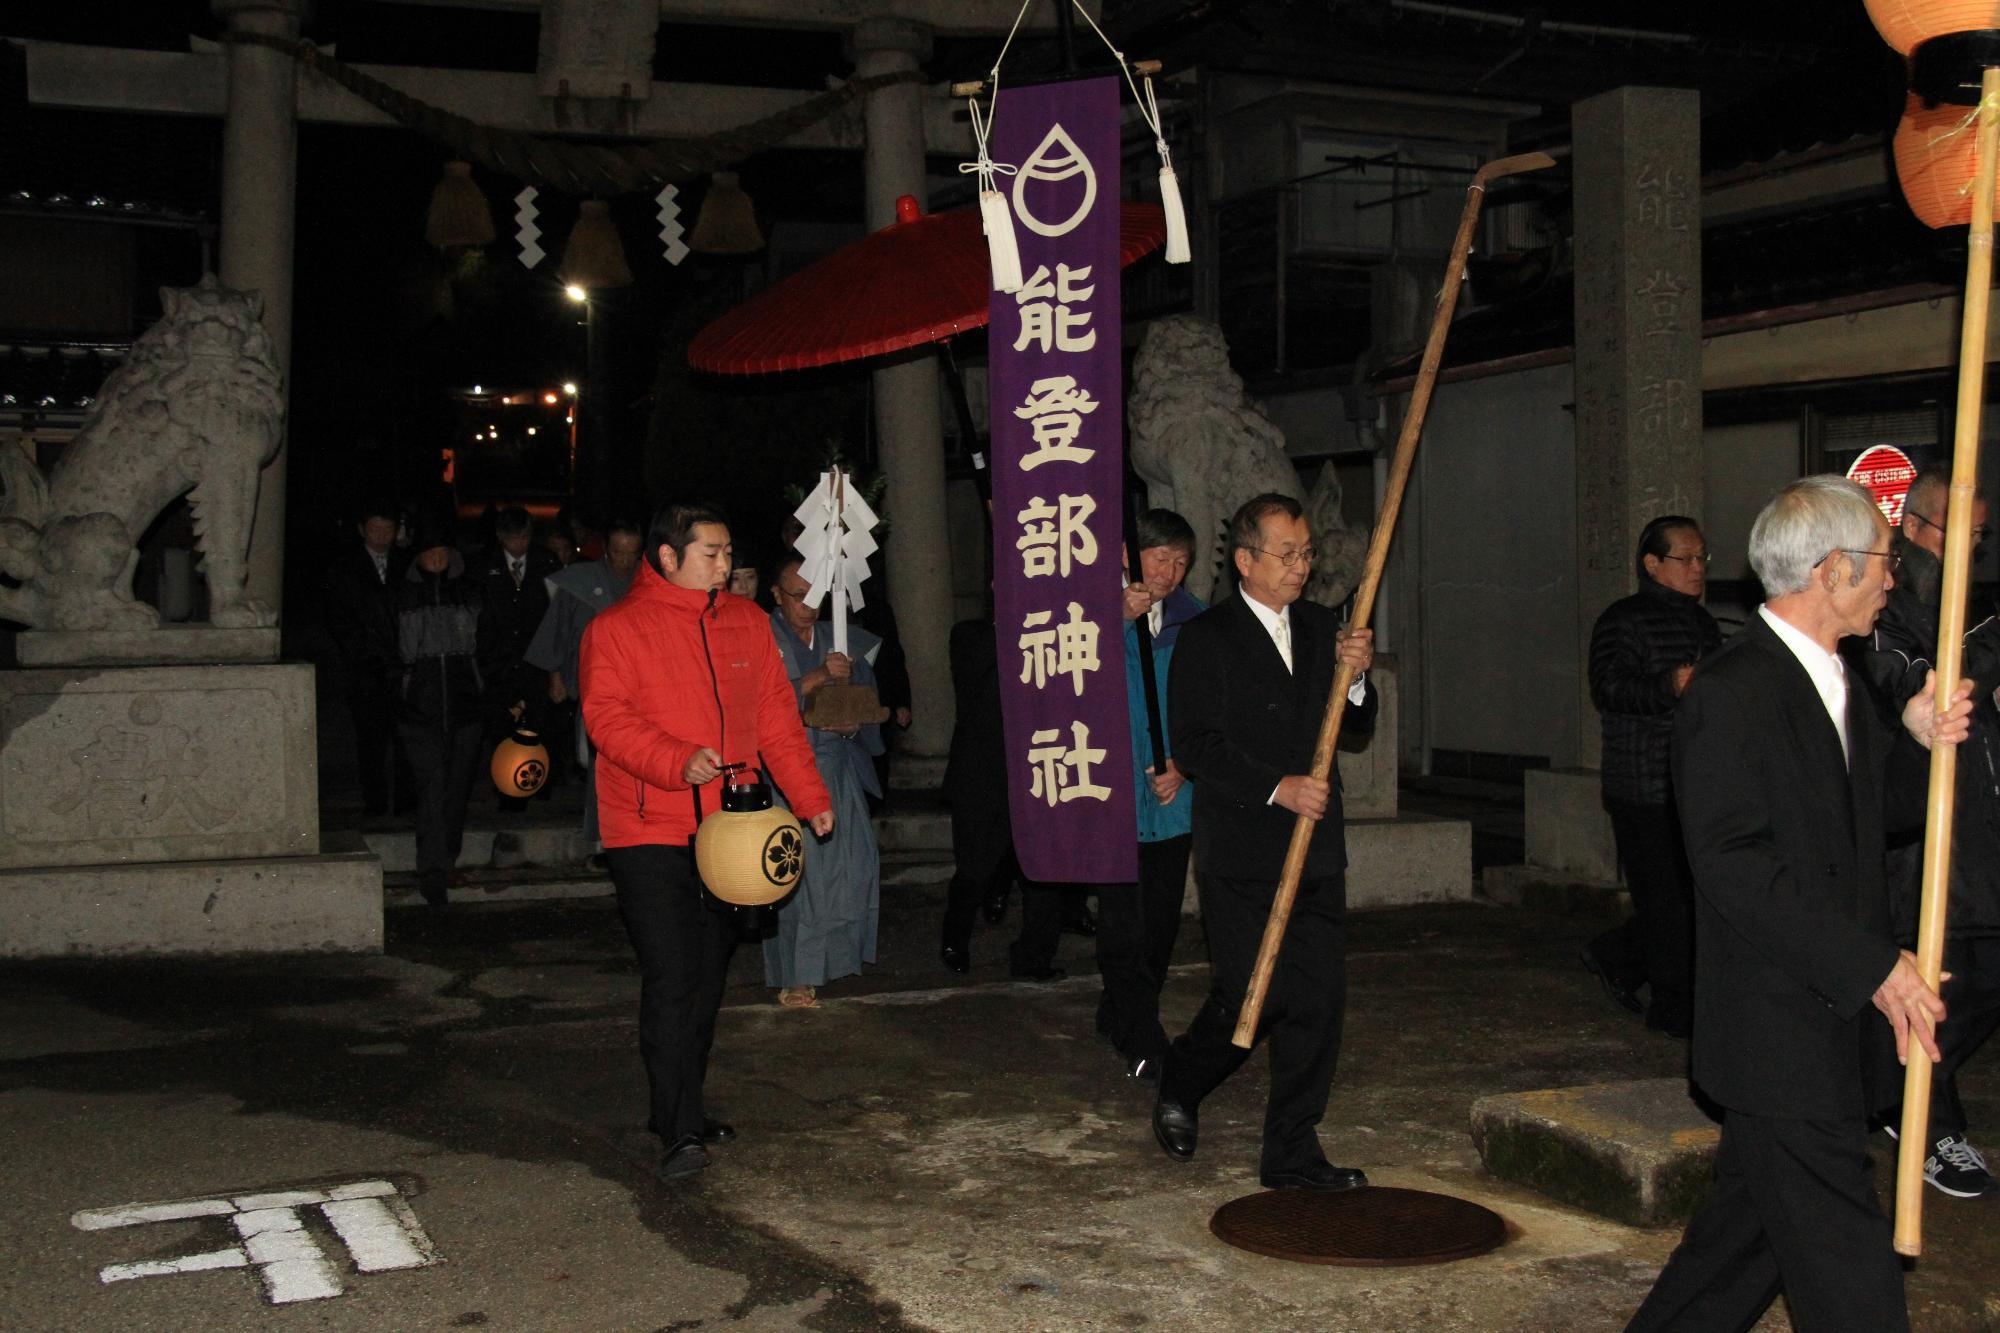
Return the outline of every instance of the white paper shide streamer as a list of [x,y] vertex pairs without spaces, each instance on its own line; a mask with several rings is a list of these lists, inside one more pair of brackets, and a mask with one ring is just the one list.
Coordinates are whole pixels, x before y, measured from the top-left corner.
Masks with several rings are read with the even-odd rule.
[[805,528],[794,545],[804,558],[799,574],[810,585],[805,604],[817,608],[830,591],[833,596],[833,652],[847,654],[847,613],[866,605],[859,586],[868,576],[867,559],[879,548],[870,531],[880,522],[843,469],[836,467],[823,472],[815,489],[793,515]]

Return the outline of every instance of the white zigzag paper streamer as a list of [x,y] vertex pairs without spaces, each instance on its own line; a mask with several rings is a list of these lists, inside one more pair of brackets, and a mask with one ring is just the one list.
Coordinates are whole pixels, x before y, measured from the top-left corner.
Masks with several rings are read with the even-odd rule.
[[669,263],[678,266],[691,251],[682,239],[685,230],[679,220],[679,207],[677,201],[677,187],[670,184],[663,188],[655,201],[659,204],[658,219],[661,224],[660,237],[664,245],[664,253]]
[[536,207],[537,189],[528,185],[515,196],[517,229],[516,238],[520,246],[519,258],[525,267],[532,270],[541,262],[545,253],[538,243],[541,231],[536,222],[539,213]]

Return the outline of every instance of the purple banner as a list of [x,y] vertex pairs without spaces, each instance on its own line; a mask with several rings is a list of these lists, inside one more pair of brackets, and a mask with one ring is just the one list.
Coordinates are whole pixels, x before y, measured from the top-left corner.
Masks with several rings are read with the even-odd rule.
[[1016,293],[992,293],[989,334],[996,635],[1015,847],[1025,876],[1051,882],[1121,883],[1136,879],[1136,826],[1122,619],[1122,374],[1120,300],[1119,84],[1108,78],[999,92],[994,117],[993,158],[1019,167],[1016,176],[1001,178],[1011,206],[1025,284]]

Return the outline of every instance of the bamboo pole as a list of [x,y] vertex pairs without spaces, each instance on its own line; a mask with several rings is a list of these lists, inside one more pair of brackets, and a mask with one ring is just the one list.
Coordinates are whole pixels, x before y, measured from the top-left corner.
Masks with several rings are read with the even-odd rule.
[[[1556,160],[1544,153],[1528,153],[1486,163],[1474,175],[1444,278],[1425,348],[1389,472],[1383,506],[1374,528],[1354,606],[1350,628],[1367,628],[1435,381],[1487,184],[1499,178],[1554,166]],[[1232,1040],[1239,1048],[1251,1049],[1317,821],[1302,815],[1297,818],[1256,961]],[[1339,665],[1314,752],[1311,775],[1324,781],[1330,774],[1347,696],[1355,674],[1346,664]]]
[[[1962,674],[1962,656],[1985,371],[1985,355],[1991,287],[1996,159],[2000,159],[2000,67],[1983,71],[1977,119],[1977,171],[1973,185],[1952,470],[1946,513],[1938,643],[1935,660],[1937,710],[1942,715]],[[1917,952],[1919,971],[1932,990],[1939,988],[1944,945],[1955,799],[1956,747],[1939,745],[1931,749]],[[1928,1129],[1933,1065],[1912,1031],[1909,1039],[1899,1143],[1893,1245],[1898,1254],[1912,1258],[1921,1254],[1923,1163],[1931,1147]]]

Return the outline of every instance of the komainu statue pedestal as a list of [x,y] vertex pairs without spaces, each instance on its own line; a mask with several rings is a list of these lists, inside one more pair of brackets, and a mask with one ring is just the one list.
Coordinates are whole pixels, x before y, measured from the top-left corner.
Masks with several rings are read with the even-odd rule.
[[[22,634],[22,657],[41,666],[0,673],[0,923],[0,956],[37,956],[201,953],[377,952],[383,940],[380,862],[362,848],[324,850],[319,831],[314,676],[310,665],[228,659],[233,653],[275,657],[275,631],[219,631],[181,630]],[[120,638],[143,639],[171,663],[105,667],[95,663],[124,659]],[[272,643],[238,643],[244,635],[267,634]]]

